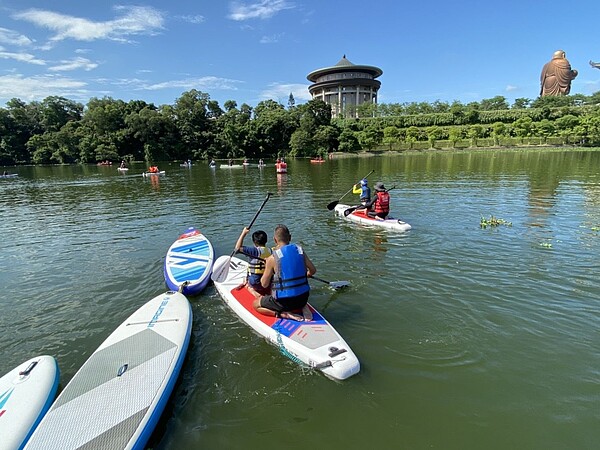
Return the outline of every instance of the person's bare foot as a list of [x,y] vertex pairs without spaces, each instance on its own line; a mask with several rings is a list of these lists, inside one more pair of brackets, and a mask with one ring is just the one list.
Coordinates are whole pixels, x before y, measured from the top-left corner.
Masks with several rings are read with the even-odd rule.
[[305,320],[306,319],[302,316],[294,313],[288,312],[283,312],[279,313],[279,318],[297,321],[301,322]]

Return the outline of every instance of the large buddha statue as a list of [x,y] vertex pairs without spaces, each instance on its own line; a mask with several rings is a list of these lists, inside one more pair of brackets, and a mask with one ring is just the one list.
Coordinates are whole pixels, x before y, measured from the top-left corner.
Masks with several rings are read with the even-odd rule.
[[540,96],[553,96],[568,95],[570,92],[571,82],[578,74],[578,70],[572,70],[569,62],[566,58],[565,52],[561,50],[554,52],[552,60],[545,64],[542,70],[540,79],[541,83],[541,87]]

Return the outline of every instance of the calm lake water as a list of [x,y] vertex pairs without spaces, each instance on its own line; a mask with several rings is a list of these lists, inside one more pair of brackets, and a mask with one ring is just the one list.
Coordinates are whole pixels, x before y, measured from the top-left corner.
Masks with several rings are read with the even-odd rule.
[[[276,223],[288,224],[294,241],[303,245],[324,279],[351,281],[352,288],[337,293],[314,280],[311,301],[341,333],[362,362],[361,373],[340,383],[294,364],[237,319],[210,285],[200,296],[192,298],[194,318],[190,350],[173,397],[149,445],[156,449],[362,449],[367,448],[436,449],[598,449],[600,432],[600,151],[480,151],[431,153],[332,160],[320,165],[290,159],[288,175],[277,175],[272,164],[263,169],[210,169],[202,163],[187,169],[176,163],[159,164],[167,175],[153,181],[142,177],[143,165],[133,166],[127,175],[117,173],[116,167],[69,166],[9,168],[19,173],[18,179],[0,179],[1,222],[0,375],[37,354],[51,354],[58,360],[63,388],[99,344],[140,305],[166,290],[161,269],[167,248],[186,227],[197,226],[212,241],[217,255],[230,253],[241,229],[248,224],[269,190],[273,194],[253,228],[267,230],[270,240]],[[392,212],[414,227],[404,234],[364,228],[335,217],[326,207],[372,169],[371,185],[379,180],[392,187]],[[513,225],[480,229],[480,218],[493,215]],[[352,203],[358,197],[350,194],[343,200]]]

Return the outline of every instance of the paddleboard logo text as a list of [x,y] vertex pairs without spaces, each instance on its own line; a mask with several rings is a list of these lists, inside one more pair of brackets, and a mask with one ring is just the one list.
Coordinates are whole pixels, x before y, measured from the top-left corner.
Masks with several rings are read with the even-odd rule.
[[162,314],[165,308],[169,301],[169,298],[167,298],[162,301],[150,322],[148,323],[147,328],[152,328],[158,320]]

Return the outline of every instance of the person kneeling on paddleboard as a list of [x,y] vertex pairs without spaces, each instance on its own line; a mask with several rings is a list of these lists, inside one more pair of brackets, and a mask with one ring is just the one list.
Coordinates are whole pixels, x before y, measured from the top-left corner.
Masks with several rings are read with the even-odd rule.
[[250,231],[247,227],[244,227],[236,243],[236,252],[246,255],[249,259],[249,263],[246,283],[249,291],[257,298],[263,295],[267,295],[271,293],[271,288],[264,288],[261,284],[261,278],[265,269],[265,261],[272,254],[270,249],[266,246],[268,237],[265,231],[258,230],[252,234],[252,238],[254,245],[253,247],[243,245],[243,241],[245,237]]
[[381,182],[377,182],[374,188],[376,192],[375,196],[365,205],[368,211],[367,213],[369,217],[378,218],[384,220],[386,219],[389,213],[390,205],[390,196],[383,183]]
[[[277,225],[274,232],[274,241],[276,245],[273,250],[273,254],[267,258],[265,265],[265,271],[261,278],[261,283],[264,288],[271,287],[273,294],[263,296],[254,301],[253,306],[256,311],[262,314],[300,321],[312,321],[312,313],[307,305],[310,289],[308,278],[316,273],[316,269],[313,263],[300,246],[290,243],[291,235],[288,228],[284,225]],[[302,315],[292,312],[301,310]]]

